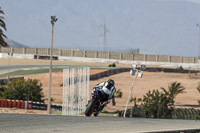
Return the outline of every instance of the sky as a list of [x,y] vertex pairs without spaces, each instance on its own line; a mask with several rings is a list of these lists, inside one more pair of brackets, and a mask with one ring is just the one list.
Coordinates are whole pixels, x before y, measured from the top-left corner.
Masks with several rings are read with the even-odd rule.
[[102,42],[103,34],[103,30],[102,26],[105,22],[107,28],[106,37],[106,50],[119,50],[140,49],[140,53],[145,54],[154,54],[165,55],[184,56],[195,57],[199,55],[200,35],[196,24],[200,22],[200,0],[0,0],[0,6],[4,11],[5,22],[8,30],[4,32],[9,39],[19,42],[29,47],[38,48],[50,48],[51,44],[51,29],[50,16],[56,16],[59,20],[55,23],[54,30],[54,48],[91,50],[103,50]]

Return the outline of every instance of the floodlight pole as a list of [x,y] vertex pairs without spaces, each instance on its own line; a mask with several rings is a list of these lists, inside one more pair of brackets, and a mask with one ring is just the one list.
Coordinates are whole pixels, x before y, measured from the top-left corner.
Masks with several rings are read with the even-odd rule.
[[50,60],[49,75],[49,82],[48,97],[48,109],[47,107],[48,114],[51,114],[51,93],[52,79],[52,60],[53,46],[53,38],[54,28],[54,24],[57,20],[56,16],[51,16],[52,31],[51,42],[50,56]]
[[126,114],[128,106],[132,93],[135,81],[137,77],[138,70],[136,69],[135,68],[136,72],[134,76],[132,85],[129,95],[125,109],[124,114],[123,118],[124,117],[126,117]]

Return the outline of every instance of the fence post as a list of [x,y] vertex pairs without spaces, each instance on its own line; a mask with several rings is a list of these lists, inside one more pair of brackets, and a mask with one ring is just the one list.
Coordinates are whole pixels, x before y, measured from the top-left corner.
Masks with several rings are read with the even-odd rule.
[[110,52],[108,52],[108,59],[110,59]]
[[171,56],[168,56],[168,62],[171,62]]
[[98,58],[98,51],[96,51],[95,54],[95,58]]
[[37,48],[35,48],[35,54],[37,54]]
[[23,54],[26,54],[26,48],[23,48]]
[[86,57],[86,51],[83,51],[83,57]]
[[194,63],[196,63],[196,59],[197,58],[193,57],[194,59]]
[[11,49],[10,53],[14,53],[14,48],[12,46]]
[[[47,55],[50,55],[50,48],[47,48]],[[53,51],[53,49],[51,50]],[[53,56],[53,52],[52,53]]]
[[144,53],[144,61],[146,61],[146,55]]
[[183,63],[183,58],[184,57],[180,56],[180,63]]
[[120,53],[120,60],[122,60],[122,53]]
[[71,50],[71,56],[74,57],[74,50]]
[[62,56],[62,52],[60,48],[59,49],[59,56]]

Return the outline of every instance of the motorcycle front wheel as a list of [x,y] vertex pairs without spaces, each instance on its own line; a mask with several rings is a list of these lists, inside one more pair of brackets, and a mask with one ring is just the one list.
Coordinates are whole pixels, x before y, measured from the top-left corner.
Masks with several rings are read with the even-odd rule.
[[91,99],[91,100],[88,104],[85,111],[85,116],[91,116],[93,112],[94,108],[93,106],[95,105],[96,101],[95,99]]

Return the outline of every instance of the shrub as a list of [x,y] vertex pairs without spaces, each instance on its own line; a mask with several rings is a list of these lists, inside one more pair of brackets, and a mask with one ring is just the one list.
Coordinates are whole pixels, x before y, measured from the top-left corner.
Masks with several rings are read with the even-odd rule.
[[160,88],[162,89],[162,92],[157,90],[150,91],[143,97],[143,101],[141,105],[142,113],[142,114],[144,117],[159,118],[171,118],[171,115],[174,109],[174,106],[175,98],[178,94],[186,92],[183,90],[185,89],[182,85],[181,87],[181,83],[174,82],[169,85],[171,86],[168,86],[168,90],[164,88]]
[[39,80],[33,79],[24,80],[22,79],[16,79],[18,80],[13,80],[9,82],[7,86],[1,87],[0,92],[0,96],[5,99],[21,100],[34,101],[40,102],[44,102],[43,96],[44,98],[44,96],[42,92],[43,89],[41,88],[43,84],[39,83]]
[[123,93],[122,93],[120,89],[119,89],[115,92],[114,96],[117,98],[121,98]]
[[108,68],[109,67],[116,67],[116,64],[114,62],[113,64],[109,64]]

